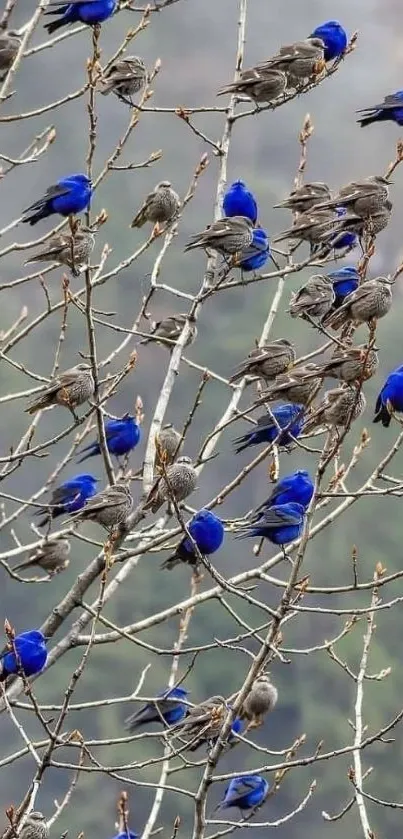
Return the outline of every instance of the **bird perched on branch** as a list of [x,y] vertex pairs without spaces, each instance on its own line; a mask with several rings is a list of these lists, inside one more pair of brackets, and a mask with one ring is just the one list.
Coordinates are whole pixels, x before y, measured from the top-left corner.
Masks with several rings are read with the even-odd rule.
[[253,524],[259,521],[262,515],[262,511],[273,506],[277,506],[292,503],[297,503],[307,509],[314,493],[314,484],[309,474],[306,470],[298,470],[293,473],[279,480],[268,499],[256,508],[248,519],[249,523]]
[[28,816],[19,834],[19,839],[48,839],[49,835],[49,831],[46,820],[41,812],[37,811],[33,811]]
[[259,537],[268,539],[272,544],[283,546],[299,538],[304,527],[306,510],[304,506],[296,502],[289,502],[285,504],[274,504],[269,507],[265,507],[256,522],[245,522],[235,534],[235,538],[240,538]]
[[90,399],[94,393],[95,387],[91,367],[87,364],[81,363],[76,366],[59,374],[53,379],[49,383],[43,391],[29,406],[26,410],[27,413],[33,414],[40,410],[56,405],[64,406],[69,409],[77,422],[77,416],[74,409]]
[[195,490],[197,482],[197,472],[193,465],[190,457],[182,456],[166,470],[166,478],[162,475],[157,479],[152,488],[143,509],[146,510],[150,509],[152,513],[157,512],[164,503],[174,497],[177,504],[184,500]]
[[239,808],[241,812],[253,809],[262,805],[267,795],[269,788],[269,784],[262,776],[256,775],[242,775],[232,779],[225,791],[224,797],[215,810],[222,809]]
[[67,539],[61,537],[55,540],[46,541],[29,554],[28,559],[13,567],[13,573],[31,567],[37,566],[47,573],[51,577],[59,573],[67,568],[70,562],[69,557],[71,546]]
[[227,85],[218,91],[217,96],[228,94],[238,94],[247,98],[253,101],[258,105],[260,103],[271,103],[275,101],[285,92],[287,85],[287,77],[285,73],[278,69],[272,68],[262,69],[258,67],[254,67],[241,72],[240,77],[235,81]]
[[23,211],[22,222],[34,225],[38,222],[54,214],[58,214],[65,217],[79,213],[87,209],[90,205],[93,190],[90,178],[84,174],[72,174],[61,179],[54,185],[48,187],[44,196],[35,202]]
[[130,228],[141,228],[146,222],[150,222],[156,225],[172,222],[177,216],[180,206],[180,199],[177,193],[173,190],[170,181],[161,181],[155,187],[147,196],[142,206],[131,223]]
[[321,380],[318,375],[318,368],[316,364],[309,363],[299,367],[292,368],[286,373],[279,375],[271,386],[260,394],[258,402],[267,401],[267,402],[284,399],[289,402],[306,406],[311,402],[321,385]]
[[155,466],[160,467],[163,461],[167,467],[174,462],[176,456],[178,455],[182,439],[182,435],[174,428],[172,424],[165,424],[156,437],[156,455]]
[[297,88],[313,77],[319,75],[325,67],[324,52],[325,46],[323,40],[315,37],[311,37],[299,42],[287,45],[281,47],[278,54],[257,65],[258,72],[264,73],[270,70],[275,69],[283,71],[286,75],[287,79],[287,84],[291,87]]
[[250,727],[259,727],[263,722],[264,716],[274,710],[276,704],[278,699],[278,693],[277,689],[272,683],[268,675],[263,672],[255,679],[249,692],[244,701],[240,715],[242,719],[248,719],[251,723]]
[[312,209],[300,213],[295,219],[292,227],[280,233],[273,241],[277,243],[287,239],[308,242],[313,250],[323,243],[327,243],[330,237],[335,237],[337,233],[342,232],[343,226],[341,221],[336,211],[332,209],[324,209],[317,204]]
[[264,266],[269,258],[273,259],[271,253],[269,238],[267,232],[262,228],[258,227],[253,230],[253,237],[251,245],[239,256],[239,262],[236,266],[243,272],[257,271]]
[[[51,0],[44,15],[60,15],[60,19],[44,25],[50,35],[60,28],[71,24],[80,22],[92,26],[102,23],[114,13],[118,4],[118,0],[70,0],[66,4],[65,0]],[[54,6],[60,7],[55,10],[48,8]]]
[[316,27],[309,37],[314,38],[318,38],[322,40],[324,44],[324,59],[327,62],[340,58],[345,52],[348,44],[348,39],[346,31],[338,21],[330,20]]
[[305,285],[292,294],[290,302],[289,312],[292,318],[299,317],[304,319],[309,318],[323,318],[331,309],[335,299],[335,294],[332,281],[325,275],[312,275]]
[[100,525],[107,530],[111,531],[123,524],[129,516],[133,506],[133,500],[128,485],[124,483],[118,483],[106,488],[91,498],[80,511],[70,517],[70,522],[92,521]]
[[357,289],[360,281],[360,275],[355,266],[345,266],[327,274],[331,281],[332,282],[335,295],[335,299],[332,308],[335,309],[341,305],[347,295],[350,294]]
[[288,198],[274,206],[274,208],[282,208],[289,209],[293,212],[303,213],[312,209],[325,200],[330,199],[331,195],[330,190],[327,184],[322,182],[306,183],[299,187],[292,190]]
[[267,381],[272,381],[279,375],[286,372],[293,364],[296,358],[295,346],[287,339],[278,339],[260,347],[254,348],[248,355],[246,359],[236,369],[234,373],[229,380],[230,383],[236,382],[247,376],[257,376]]
[[378,277],[371,280],[368,280],[363,283],[353,292],[344,298],[342,305],[334,312],[323,318],[323,324],[337,330],[351,320],[361,323],[377,320],[385,316],[390,310],[392,303],[391,281],[384,277]]
[[46,512],[41,509],[35,512],[35,515],[40,516],[39,526],[41,527],[49,524],[54,519],[62,515],[78,511],[84,506],[88,499],[95,495],[96,489],[97,479],[90,474],[79,474],[68,480],[54,489]]
[[[223,542],[225,533],[223,523],[215,514],[208,510],[202,509],[194,515],[187,528],[200,553],[203,555],[208,556],[216,552],[221,546]],[[185,536],[181,541],[173,554],[163,562],[162,568],[171,569],[182,562],[195,567],[200,563],[191,540],[189,536]]]
[[71,234],[59,233],[49,238],[44,248],[27,260],[24,264],[29,264],[37,262],[54,262],[65,265],[71,269],[73,276],[79,276],[83,268],[87,266],[92,252],[95,245],[95,233],[89,228],[80,224],[73,237]]
[[145,86],[147,79],[147,73],[145,65],[142,59],[137,56],[128,56],[118,60],[111,65],[103,75],[101,80],[103,87],[100,92],[105,96],[112,92],[119,98],[125,98],[130,100],[133,95],[139,92]]
[[224,194],[223,203],[223,212],[225,217],[242,216],[250,219],[253,224],[256,224],[258,213],[258,209],[256,200],[252,192],[247,188],[245,183],[241,180],[234,181]]
[[[219,696],[214,696],[209,699],[189,709],[184,721],[178,728],[178,734],[181,735],[189,736],[191,742],[189,746],[189,751],[195,751],[201,746],[205,744],[211,747],[215,743],[230,708],[224,698]],[[228,739],[228,743],[235,739],[233,737],[243,729],[243,722],[237,717],[232,724],[230,733]]]
[[298,437],[302,429],[304,409],[303,405],[286,404],[275,407],[270,413],[265,414],[258,419],[257,424],[252,427],[252,430],[234,440],[235,447],[235,452],[238,453],[251,446],[263,443],[275,443],[279,446],[288,446]]
[[348,384],[367,380],[375,374],[379,366],[378,353],[375,348],[370,349],[367,345],[361,345],[344,349],[338,348],[334,353],[331,359],[317,368],[318,375],[322,377],[329,377],[337,379]]
[[390,181],[386,178],[382,176],[371,176],[361,181],[354,181],[341,188],[334,198],[323,202],[320,207],[324,209],[329,209],[339,207],[347,208],[360,217],[367,218],[384,206],[389,196],[389,191]]
[[138,728],[153,723],[159,723],[166,726],[170,726],[178,723],[185,718],[187,711],[187,706],[185,702],[189,692],[182,687],[166,688],[156,698],[154,702],[149,702],[125,720],[125,727],[132,733]]
[[140,344],[147,344],[153,341],[164,344],[172,352],[174,348],[174,344],[178,341],[182,332],[186,322],[189,322],[189,332],[185,346],[191,345],[195,340],[197,336],[197,327],[194,318],[185,313],[181,313],[167,317],[160,321],[152,323],[152,327],[149,338],[141,339]]
[[[138,444],[141,438],[141,429],[134,417],[129,414],[125,414],[121,419],[111,419],[106,421],[104,427],[107,446],[108,451],[118,459],[132,451]],[[78,463],[82,462],[91,457],[101,454],[101,446],[99,441],[95,441],[77,452],[84,455],[78,459]]]
[[0,33],[0,81],[3,81],[15,59],[22,40],[20,36],[15,32],[11,30],[2,30]]
[[17,674],[21,669],[26,677],[34,675],[42,671],[46,664],[48,655],[46,647],[47,639],[40,630],[29,630],[14,637],[14,643],[15,653],[9,640],[5,651],[0,655],[0,682],[5,681],[9,675]]
[[403,412],[403,366],[400,366],[389,374],[377,398],[375,409],[375,416],[373,422],[376,423],[381,422],[384,428],[389,427],[393,413],[397,412],[399,413]]
[[364,412],[366,405],[366,399],[360,388],[347,385],[342,386],[326,392],[323,399],[314,412],[308,418],[303,429],[304,434],[310,434],[312,431],[321,426],[327,426],[345,429]]
[[242,216],[232,216],[234,217],[220,219],[214,222],[199,234],[194,235],[189,243],[185,248],[185,252],[197,248],[209,249],[214,250],[225,256],[241,255],[253,242],[253,225],[250,219]]
[[403,90],[402,90],[386,96],[382,103],[358,110],[357,113],[365,115],[357,120],[360,126],[365,127],[377,122],[390,121],[395,122],[398,126],[403,126]]

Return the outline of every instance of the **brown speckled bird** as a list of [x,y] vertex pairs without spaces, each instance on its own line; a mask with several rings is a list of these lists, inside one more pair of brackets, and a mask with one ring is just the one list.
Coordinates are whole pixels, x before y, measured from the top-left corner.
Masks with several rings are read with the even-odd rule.
[[274,208],[281,208],[290,209],[291,211],[300,213],[311,210],[315,206],[331,197],[330,190],[327,184],[322,182],[311,182],[303,185],[291,191],[287,199],[275,205]]
[[104,95],[108,95],[111,91],[119,98],[125,98],[131,100],[132,96],[140,91],[144,86],[147,80],[147,73],[145,65],[142,59],[137,56],[128,56],[113,63],[102,77],[103,88],[100,92]]
[[44,248],[35,254],[24,263],[29,264],[37,262],[54,262],[65,265],[71,269],[73,276],[79,276],[83,268],[87,266],[95,244],[95,237],[94,233],[90,228],[80,225],[74,235],[59,233],[49,238]]
[[26,410],[27,413],[33,414],[42,409],[55,405],[60,405],[69,409],[75,419],[77,420],[77,416],[74,409],[88,400],[93,396],[95,387],[91,367],[87,364],[81,363],[76,366],[57,375],[44,390],[31,404]]
[[257,68],[251,68],[243,71],[238,79],[222,88],[217,94],[218,96],[236,93],[257,103],[271,103],[284,93],[287,86],[287,77],[282,71],[275,68],[262,71]]
[[288,370],[295,360],[296,356],[294,345],[287,339],[277,339],[261,347],[256,347],[249,353],[247,357],[236,369],[234,373],[229,380],[231,383],[236,382],[246,376],[253,376],[262,378],[266,381],[270,381],[276,378],[280,374]]
[[69,557],[71,546],[67,539],[61,537],[51,541],[46,541],[29,554],[28,559],[13,567],[13,571],[19,571],[23,569],[30,568],[37,566],[47,573],[50,577],[55,575],[66,569],[70,562]]
[[317,368],[318,375],[324,378],[328,377],[337,379],[348,384],[355,382],[364,381],[372,377],[379,367],[378,353],[376,349],[370,349],[365,345],[361,345],[342,349],[338,348],[333,355],[333,357]]
[[197,327],[195,321],[186,314],[182,313],[166,317],[162,320],[157,322],[153,322],[149,338],[141,339],[140,344],[147,344],[154,341],[163,344],[172,352],[175,344],[178,340],[188,319],[190,327],[188,337],[185,346],[191,345],[195,340],[197,336]]
[[259,402],[268,401],[282,400],[296,404],[307,405],[311,402],[321,386],[321,380],[318,374],[318,368],[316,364],[308,363],[302,366],[293,368],[286,373],[279,375],[268,389],[263,391],[259,398]]
[[71,522],[90,520],[99,524],[108,531],[112,530],[125,522],[131,511],[133,506],[133,500],[128,485],[123,483],[118,483],[103,490],[88,500],[84,507],[68,519]]
[[384,277],[378,277],[363,283],[353,292],[346,297],[340,307],[323,319],[323,323],[336,330],[342,327],[350,320],[362,323],[380,319],[388,313],[392,304],[392,298],[391,281]]
[[131,228],[142,227],[147,221],[155,224],[171,223],[177,215],[180,207],[180,199],[177,193],[173,190],[170,181],[161,181],[156,186],[152,192],[148,194],[142,206],[131,223]]
[[253,683],[250,691],[244,701],[240,716],[249,720],[251,724],[249,727],[258,727],[263,723],[263,719],[265,715],[273,711],[278,699],[278,692],[267,674],[262,674],[257,677]]
[[197,474],[190,457],[183,456],[178,458],[176,462],[167,468],[167,480],[162,476],[158,478],[151,490],[143,509],[146,510],[150,509],[152,513],[157,512],[164,503],[173,495],[177,503],[181,502],[186,498],[195,490],[197,482]]
[[325,44],[320,38],[312,37],[289,45],[285,45],[281,47],[278,54],[257,65],[258,70],[263,71],[274,68],[279,69],[286,73],[289,87],[298,87],[305,82],[311,77],[320,73],[325,67],[324,54]]
[[194,235],[189,243],[185,248],[185,252],[194,249],[199,248],[215,250],[224,256],[231,256],[240,254],[244,251],[252,244],[254,227],[251,220],[243,216],[234,216],[232,217],[225,217],[214,222],[201,232]]
[[155,465],[157,467],[161,466],[161,457],[166,466],[171,465],[179,452],[181,441],[181,434],[174,428],[172,424],[165,424],[156,438],[157,447]]
[[331,279],[325,275],[312,275],[305,285],[292,294],[290,302],[289,312],[292,318],[300,317],[304,319],[308,316],[312,318],[323,318],[330,310],[335,299],[335,293]]
[[0,81],[3,81],[15,58],[21,43],[21,37],[15,32],[11,30],[8,31],[4,30],[0,32]]
[[327,426],[344,429],[352,422],[356,420],[364,411],[366,406],[366,400],[362,392],[359,388],[346,385],[341,386],[326,392],[323,399],[316,409],[308,418],[303,429],[303,434],[309,434],[314,430],[321,426]]
[[45,819],[42,813],[38,811],[33,811],[28,816],[19,834],[19,839],[48,839],[49,835],[48,827]]

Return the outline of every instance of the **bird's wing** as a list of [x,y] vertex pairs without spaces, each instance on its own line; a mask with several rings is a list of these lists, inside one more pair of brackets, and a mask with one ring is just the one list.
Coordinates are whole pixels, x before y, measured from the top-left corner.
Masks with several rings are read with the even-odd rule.
[[403,99],[393,94],[390,95],[386,96],[383,102],[378,104],[361,109],[355,111],[358,113],[362,113],[375,111],[380,110],[386,110],[396,108],[396,107],[403,108]]
[[256,788],[252,780],[243,778],[241,779],[237,779],[232,789],[228,788],[225,798],[227,803],[235,801],[239,798],[243,796],[252,790]]
[[35,202],[24,210],[25,213],[39,209],[49,200],[60,196],[69,194],[70,190],[69,186],[61,186],[56,184],[50,186],[46,191],[44,196]]
[[[56,506],[60,504],[70,503],[74,501],[79,497],[81,490],[78,484],[74,484],[70,485],[66,485],[58,487],[53,492],[50,502],[49,502],[51,506]],[[44,513],[40,509],[40,514]]]
[[299,524],[301,520],[300,514],[288,509],[288,505],[279,505],[276,507],[271,507],[266,509],[262,517],[260,524],[263,526],[267,525],[270,526],[277,526],[283,524],[288,525]]

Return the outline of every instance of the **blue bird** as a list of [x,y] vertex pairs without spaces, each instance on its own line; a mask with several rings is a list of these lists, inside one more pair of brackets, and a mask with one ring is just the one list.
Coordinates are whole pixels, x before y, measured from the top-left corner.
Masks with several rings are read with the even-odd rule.
[[382,422],[383,427],[389,427],[392,417],[393,412],[403,412],[403,364],[389,374],[377,398],[375,409],[374,423]]
[[243,252],[241,261],[239,262],[238,267],[243,271],[248,272],[255,271],[263,267],[271,255],[269,239],[267,232],[262,228],[255,228],[253,231],[253,239],[251,245]]
[[[140,427],[136,422],[133,416],[126,414],[121,419],[112,419],[105,422],[105,434],[109,453],[119,458],[127,454],[136,447],[140,440],[141,436],[141,431]],[[85,455],[77,460],[78,464],[91,457],[101,454],[100,442],[95,441],[94,442],[80,450],[79,454]]]
[[180,687],[176,687],[171,689],[166,689],[157,696],[155,702],[148,703],[132,715],[126,719],[125,724],[126,728],[131,732],[142,726],[155,722],[169,726],[179,722],[186,717],[187,710],[187,706],[184,702],[188,696],[188,691]]
[[335,295],[335,300],[332,308],[338,308],[344,300],[345,297],[357,289],[360,281],[360,276],[355,266],[345,266],[327,274],[327,276],[331,279]]
[[47,640],[41,631],[35,630],[30,630],[15,637],[14,644],[17,655],[16,657],[14,650],[4,652],[1,656],[1,664],[0,681],[4,681],[9,675],[18,673],[19,669],[23,671],[26,677],[34,675],[42,670],[46,663],[48,654],[46,647]]
[[120,832],[113,837],[113,839],[139,839],[139,835],[136,833],[130,830],[127,830]]
[[232,779],[225,791],[224,798],[217,807],[216,810],[221,809],[238,808],[242,811],[251,810],[261,805],[264,801],[267,795],[269,788],[269,784],[262,776],[256,775],[243,775]]
[[304,408],[302,405],[287,403],[273,408],[271,412],[259,417],[257,424],[252,430],[234,440],[236,454],[239,453],[251,445],[276,442],[278,446],[286,446],[291,444],[294,438],[298,437],[302,429]]
[[298,503],[306,510],[314,494],[314,483],[309,473],[305,470],[298,470],[293,473],[284,477],[277,483],[268,499],[261,504],[254,512],[249,520],[250,523],[258,522],[264,514],[264,511],[269,508],[290,503]]
[[257,221],[258,211],[257,203],[251,191],[246,186],[242,180],[237,180],[228,188],[224,196],[223,203],[223,213],[225,217],[243,216],[249,218],[254,225]]
[[394,121],[398,126],[403,126],[403,90],[402,90],[386,96],[383,102],[377,105],[358,110],[357,113],[362,113],[365,115],[357,120],[362,128],[376,122],[389,121]]
[[[331,240],[331,245],[334,250],[342,250],[347,249],[351,250],[358,245],[358,236],[354,233],[347,230],[347,231],[337,234],[333,240]],[[345,207],[339,207],[335,208],[336,215],[342,218],[348,213]]]
[[35,511],[35,515],[43,517],[38,523],[40,527],[50,524],[51,520],[67,513],[70,514],[81,510],[89,499],[96,494],[97,479],[90,474],[79,474],[66,481],[53,491],[49,504],[49,510],[45,512],[42,510]]
[[324,58],[326,63],[342,56],[347,47],[348,41],[347,33],[338,21],[330,20],[320,25],[313,31],[309,37],[320,38],[324,43],[325,47],[324,54]]
[[46,24],[45,27],[50,34],[67,25],[80,22],[89,25],[94,25],[102,23],[112,15],[117,7],[118,0],[70,0],[69,4],[61,0],[53,0],[47,5],[52,6],[58,6],[58,9],[45,11],[44,15],[62,15],[59,20]]
[[44,219],[54,214],[59,214],[63,216],[68,216],[73,215],[82,211],[89,207],[92,195],[92,184],[90,179],[84,174],[72,174],[61,179],[54,185],[50,186],[46,191],[45,195],[33,204],[23,211],[22,223],[29,223],[31,226]]
[[[208,510],[202,509],[194,515],[188,526],[189,531],[201,554],[208,556],[216,552],[222,545],[224,538],[224,527],[222,521],[215,514]],[[162,565],[163,568],[171,569],[179,563],[184,562],[194,566],[198,565],[198,560],[191,541],[187,535],[181,541],[176,549],[175,553],[166,559]]]
[[295,540],[301,535],[304,525],[306,509],[302,504],[292,502],[284,504],[272,505],[271,507],[264,509],[258,521],[244,524],[241,529],[243,532],[236,534],[235,538],[259,537],[268,539],[272,544],[283,546]]

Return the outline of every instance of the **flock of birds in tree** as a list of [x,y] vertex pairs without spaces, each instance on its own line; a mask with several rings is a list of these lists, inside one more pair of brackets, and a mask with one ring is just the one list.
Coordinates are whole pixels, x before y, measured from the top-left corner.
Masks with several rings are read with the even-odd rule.
[[[260,381],[266,385],[253,405],[281,402],[260,416],[253,428],[235,440],[235,452],[260,444],[275,444],[280,448],[292,447],[301,434],[308,435],[322,428],[333,429],[337,441],[366,407],[361,385],[378,371],[378,356],[374,341],[376,322],[387,314],[392,304],[392,282],[381,276],[362,282],[357,268],[352,265],[314,276],[290,298],[289,314],[318,327],[339,333],[333,355],[319,364],[297,364],[295,346],[285,337],[253,349],[230,378],[230,383]],[[388,225],[392,210],[387,177],[372,176],[341,188],[333,197],[326,183],[307,183],[293,190],[287,199],[276,206],[293,212],[293,224],[273,240],[307,242],[316,258],[344,255],[359,243],[370,241]],[[67,538],[51,538],[50,528],[54,519],[65,515],[73,526],[85,521],[96,522],[112,535],[126,522],[134,505],[123,464],[141,439],[141,427],[135,416],[127,415],[104,422],[107,450],[122,466],[122,479],[97,493],[97,479],[91,474],[79,474],[55,488],[47,508],[39,511],[39,525],[48,528],[43,544],[14,571],[37,565],[51,577],[68,567],[70,544]],[[349,46],[346,32],[337,21],[327,21],[304,40],[281,47],[278,54],[240,73],[239,79],[217,92],[252,100],[258,110],[261,104],[279,104],[288,92],[299,93],[326,73],[330,62],[340,62]],[[224,193],[223,216],[192,237],[184,251],[200,248],[223,256],[226,267],[255,273],[272,257],[268,234],[258,223],[258,202],[240,179]],[[70,233],[56,233],[28,262],[48,262],[65,265],[77,276],[87,266],[95,243],[95,231],[74,217],[90,208],[93,186],[86,174],[72,174],[61,179],[23,213],[23,222],[33,225],[55,214],[70,218]],[[193,707],[187,700],[187,689],[178,686],[166,690],[126,720],[129,732],[154,723],[169,728],[172,737],[183,737],[192,751],[215,743],[231,703],[217,695]],[[279,480],[269,497],[239,525],[237,537],[262,537],[282,547],[300,538],[315,485],[307,470],[299,470]],[[181,436],[172,426],[165,426],[158,436],[154,485],[143,506],[143,515],[157,512],[167,501],[183,502],[196,489],[197,473],[190,457],[180,456]],[[167,569],[183,562],[197,569],[200,559],[218,551],[224,540],[224,523],[211,511],[204,508],[194,515],[174,553],[162,565]],[[94,396],[94,380],[90,365],[81,363],[54,378],[26,410],[31,414],[49,407],[65,406],[77,420],[76,409]],[[26,679],[39,673],[47,666],[47,639],[40,631],[32,630],[17,635],[9,628],[7,647],[1,657],[1,681],[20,675]],[[58,0],[49,4],[44,14],[57,18],[45,25],[50,34],[65,26],[79,22],[92,26],[104,23],[117,9],[119,0]],[[264,671],[257,677],[230,732],[227,745],[232,746],[243,729],[258,726],[277,703],[277,690]],[[137,228],[147,223],[168,228],[177,218],[182,203],[168,181],[161,181],[147,197],[130,225]],[[143,59],[133,56],[116,61],[101,81],[103,95],[112,92],[129,104],[148,79]],[[219,807],[253,811],[265,801],[270,786],[263,776],[241,775],[230,782]],[[376,402],[374,421],[388,427],[394,412],[403,411],[403,365],[388,376]],[[197,338],[196,325],[183,313],[154,324],[150,337],[141,342],[158,341],[171,350],[189,322],[189,344]],[[360,126],[387,120],[403,125],[403,91],[398,91],[377,105],[361,110]],[[4,79],[22,42],[17,32],[3,31],[0,35],[0,75]],[[42,813],[32,812],[22,828],[21,839],[47,839],[48,829]],[[368,341],[355,347],[348,344],[349,327],[368,324]],[[80,452],[80,462],[101,454],[100,442],[94,441]],[[314,402],[325,378],[337,379],[338,386],[327,391],[319,402]]]

